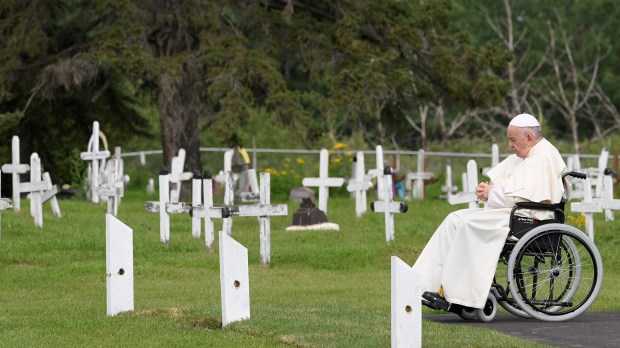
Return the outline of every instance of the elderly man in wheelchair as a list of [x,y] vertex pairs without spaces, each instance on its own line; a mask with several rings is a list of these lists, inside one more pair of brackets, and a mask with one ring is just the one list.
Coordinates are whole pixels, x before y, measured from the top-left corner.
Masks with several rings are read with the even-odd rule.
[[507,128],[508,145],[515,152],[487,173],[492,183],[480,183],[476,189],[477,198],[484,203],[484,208],[458,210],[449,214],[435,232],[412,267],[420,276],[423,293],[422,303],[429,307],[453,312],[465,319],[477,319],[487,322],[495,318],[498,304],[512,314],[525,318],[530,317],[546,321],[560,321],[572,319],[586,310],[594,301],[600,289],[603,273],[600,255],[592,241],[582,231],[564,224],[564,203],[568,198],[567,177],[585,178],[581,173],[564,173],[567,167],[557,149],[543,137],[539,122],[532,115],[522,114],[513,118]]

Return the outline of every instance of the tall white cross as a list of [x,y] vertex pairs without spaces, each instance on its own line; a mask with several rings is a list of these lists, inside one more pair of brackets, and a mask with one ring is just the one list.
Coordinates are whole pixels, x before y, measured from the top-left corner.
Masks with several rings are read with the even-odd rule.
[[254,216],[258,217],[260,226],[260,258],[261,264],[266,265],[270,263],[270,216],[286,216],[288,213],[286,204],[270,204],[270,173],[264,173],[260,173],[260,197],[259,204],[253,205],[240,205],[238,208],[238,212],[239,216]]
[[319,195],[318,193],[319,201],[318,208],[327,214],[327,205],[329,194],[329,187],[341,187],[344,182],[344,178],[330,178],[328,175],[329,155],[327,149],[321,149],[320,154],[320,161],[319,178],[304,178],[302,181],[302,185],[308,187],[319,187]]
[[20,187],[20,191],[24,193],[30,193],[30,211],[31,215],[34,219],[35,224],[38,228],[43,226],[43,219],[42,206],[43,202],[41,197],[43,192],[52,189],[52,185],[51,181],[43,181],[42,178],[40,160],[37,153],[32,153],[30,160],[30,182],[26,183],[21,183]]
[[27,173],[30,169],[30,166],[27,164],[20,164],[20,148],[19,137],[15,135],[12,138],[12,160],[11,164],[6,164],[2,165],[1,169],[3,172],[12,174],[12,190],[13,206],[15,214],[20,212],[20,179],[19,175]]
[[182,148],[180,148],[177,156],[173,157],[171,161],[171,171],[169,175],[170,185],[170,202],[179,202],[180,195],[182,182],[189,180],[193,177],[193,173],[189,172],[183,172],[184,168],[185,161],[186,155],[186,151]]
[[366,177],[365,172],[365,165],[364,154],[362,151],[358,151],[357,155],[356,168],[355,176],[349,182],[347,186],[347,191],[355,193],[356,211],[356,215],[358,218],[361,217],[366,210],[367,200],[367,190],[372,187],[372,182]]
[[384,199],[379,201],[371,202],[371,210],[375,212],[383,212],[385,217],[385,228],[386,240],[389,244],[394,241],[394,213],[406,213],[408,209],[408,205],[405,203],[393,201],[393,182],[391,168],[386,166],[384,169],[384,173],[379,179],[383,184],[384,191],[383,194]]

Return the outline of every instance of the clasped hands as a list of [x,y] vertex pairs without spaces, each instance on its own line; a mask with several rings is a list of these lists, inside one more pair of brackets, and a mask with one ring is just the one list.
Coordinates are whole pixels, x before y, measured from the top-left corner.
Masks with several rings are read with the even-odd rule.
[[493,189],[493,186],[486,182],[482,182],[478,184],[476,188],[475,193],[479,201],[485,202],[487,201],[489,196],[489,192]]

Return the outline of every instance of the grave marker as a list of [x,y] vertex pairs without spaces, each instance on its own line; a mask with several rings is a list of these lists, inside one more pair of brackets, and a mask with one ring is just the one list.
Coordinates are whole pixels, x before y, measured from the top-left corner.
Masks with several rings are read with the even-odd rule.
[[329,194],[329,187],[341,187],[344,182],[344,178],[330,178],[328,175],[329,155],[327,149],[320,149],[320,161],[319,178],[304,178],[302,181],[302,185],[308,187],[318,187],[319,204],[318,208],[327,214],[327,205]]
[[[201,205],[203,196],[202,189],[202,178],[200,172],[196,171],[194,174],[192,181],[192,206],[195,207]],[[201,221],[200,217],[192,215],[192,236],[197,239],[201,237]]]
[[393,188],[392,190],[393,183],[391,169],[390,167],[385,167],[383,175],[379,179],[383,184],[384,193],[383,194],[384,200],[371,203],[371,210],[375,212],[383,212],[385,216],[385,226],[386,240],[389,244],[394,241],[394,213],[406,213],[408,209],[407,203],[395,202],[393,200]]
[[120,313],[134,310],[134,284],[133,261],[133,230],[110,214],[106,214],[106,279],[107,301],[107,316],[114,316]]
[[221,298],[222,304],[222,328],[230,323],[250,318],[249,274],[248,261],[248,252],[246,248],[223,231],[220,231],[219,238]]
[[186,154],[186,152],[183,148],[179,148],[178,155],[173,157],[171,161],[171,171],[169,175],[170,185],[170,202],[179,202],[180,195],[182,182],[192,179],[194,173],[188,172],[183,172]]
[[260,256],[261,264],[265,265],[270,263],[270,216],[285,216],[288,214],[287,210],[288,206],[285,204],[270,204],[270,173],[261,173],[260,182],[260,200],[258,205],[242,205],[238,207],[239,211],[239,216],[254,216],[258,217],[260,226]]
[[20,164],[20,148],[19,137],[15,135],[12,138],[12,160],[11,164],[3,164],[1,170],[6,173],[10,173],[12,176],[12,189],[13,207],[15,213],[20,213],[21,208],[20,207],[20,179],[19,175],[27,173],[30,169],[30,166],[26,164]]
[[405,177],[406,183],[406,188],[411,191],[412,197],[414,199],[424,199],[424,180],[432,179],[433,174],[429,172],[425,172],[425,152],[422,148],[418,151],[417,166],[417,172],[413,173],[411,172],[407,173]]
[[486,176],[489,170],[493,168],[499,164],[499,148],[497,144],[492,144],[491,151],[491,166],[489,167],[484,167],[482,170],[482,174]]
[[356,209],[356,215],[358,218],[361,217],[366,210],[367,200],[367,195],[366,191],[373,186],[371,181],[366,177],[365,172],[365,167],[364,154],[362,151],[358,151],[357,155],[356,170],[355,176],[349,182],[347,186],[347,191],[355,193]]
[[37,153],[32,153],[30,160],[30,182],[20,184],[20,192],[26,193],[30,193],[30,212],[35,222],[35,226],[39,227],[43,227],[42,198],[42,193],[52,189],[51,181],[43,181],[42,178],[40,160]]
[[[110,153],[107,149],[107,143],[105,140],[105,136],[99,131],[99,122],[95,121],[93,123],[92,133],[87,147],[87,151],[80,154],[82,160],[90,162],[88,166],[88,180],[92,203],[99,203],[99,197],[96,191],[100,183],[99,175],[100,165],[102,169],[105,165],[105,160],[110,157]],[[100,136],[104,141],[104,148],[107,150],[101,151],[99,149],[99,144]]]
[[422,331],[421,288],[420,286],[421,282],[418,274],[397,256],[391,256],[391,347],[421,347],[422,339],[421,340]]
[[474,160],[469,160],[467,163],[467,173],[463,175],[463,191],[459,193],[455,194],[448,193],[448,202],[453,205],[467,203],[469,204],[469,208],[475,208],[479,207],[479,203],[475,194],[475,189],[478,184],[478,176],[477,165]]

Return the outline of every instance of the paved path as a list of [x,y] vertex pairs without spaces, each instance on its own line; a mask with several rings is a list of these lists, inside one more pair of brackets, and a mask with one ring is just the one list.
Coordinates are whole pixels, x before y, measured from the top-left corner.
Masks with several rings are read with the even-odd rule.
[[505,313],[500,313],[492,323],[484,323],[477,321],[466,321],[453,314],[436,314],[423,316],[424,319],[442,323],[464,325],[484,328],[501,332],[510,335],[545,344],[563,347],[620,347],[620,312],[587,312],[574,319],[563,322],[544,322],[533,319],[524,319]]

